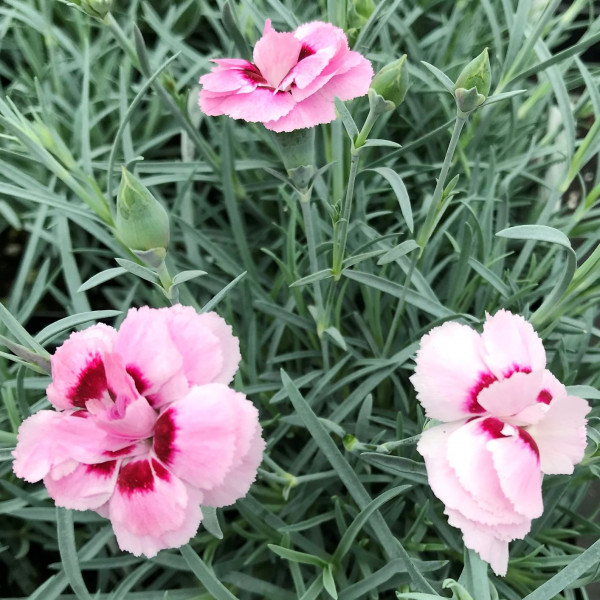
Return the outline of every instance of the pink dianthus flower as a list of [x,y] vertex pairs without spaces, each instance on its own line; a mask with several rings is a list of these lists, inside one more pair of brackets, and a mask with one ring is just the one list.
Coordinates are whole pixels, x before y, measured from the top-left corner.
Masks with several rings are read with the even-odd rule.
[[523,538],[530,530],[532,520],[543,513],[542,490],[543,474],[570,474],[584,455],[586,444],[586,414],[591,410],[586,400],[568,394],[567,390],[546,368],[546,357],[542,341],[524,318],[501,309],[494,317],[488,315],[481,335],[468,326],[450,322],[435,328],[423,337],[416,359],[416,368],[411,380],[428,417],[442,422],[424,431],[417,447],[424,459],[430,484],[434,493],[444,504],[449,523],[462,530],[465,546],[479,553],[498,575],[506,575],[508,563],[508,542]]
[[177,306],[159,309],[143,308],[130,310],[118,331],[102,323],[72,334],[51,357],[52,379],[46,394],[56,410],[41,410],[24,421],[19,430],[14,463],[15,474],[31,483],[42,479],[57,506],[80,510],[92,509],[111,520],[120,549],[152,557],[161,549],[181,546],[194,536],[202,519],[201,505],[217,507],[229,505],[247,493],[261,461],[264,445],[256,407],[243,395],[228,387],[240,360],[239,343],[224,320],[215,313],[197,314],[191,307]]
[[371,63],[359,53],[350,50],[343,30],[331,24],[317,21],[301,25],[293,32],[276,32],[267,19],[262,36],[256,44],[253,53],[253,62],[241,59],[213,59],[217,66],[199,80],[203,87],[200,93],[199,104],[203,112],[210,116],[224,115],[251,122],[262,122],[266,128],[278,132],[287,132],[331,122],[336,118],[334,102],[335,95],[342,100],[349,100],[367,93],[373,74]]

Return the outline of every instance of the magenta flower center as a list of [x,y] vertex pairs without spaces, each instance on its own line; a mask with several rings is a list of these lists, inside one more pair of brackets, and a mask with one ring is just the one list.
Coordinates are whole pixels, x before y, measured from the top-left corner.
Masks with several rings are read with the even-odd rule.
[[[253,63],[249,63],[249,66],[242,71],[246,79],[250,82],[260,87],[268,87],[275,90],[276,86],[270,84],[262,74],[257,66]],[[303,43],[299,52],[296,62],[296,64],[315,53],[315,51],[307,44]],[[286,92],[295,84],[293,83],[285,90],[276,90],[277,93]],[[284,78],[289,75],[289,71]]]
[[154,449],[158,458],[166,464],[168,464],[173,455],[176,450],[174,446],[174,440],[177,429],[172,416],[172,410],[166,410],[159,418],[156,423],[154,431]]
[[101,397],[107,388],[107,382],[104,364],[100,355],[96,353],[86,365],[85,369],[80,372],[77,384],[70,389],[68,393],[68,398],[74,407],[81,408],[85,408],[87,400]]
[[[515,429],[520,439],[532,449],[535,454],[539,457],[539,449],[534,439],[523,427],[510,425],[507,426],[502,420],[494,417],[489,417],[482,420],[480,424],[481,428],[491,437],[494,439],[498,439],[510,437],[510,430]],[[504,428],[509,427],[509,432]]]

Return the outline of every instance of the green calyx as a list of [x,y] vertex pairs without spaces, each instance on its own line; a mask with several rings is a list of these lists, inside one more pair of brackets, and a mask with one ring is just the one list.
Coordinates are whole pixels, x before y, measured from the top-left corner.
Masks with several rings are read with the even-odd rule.
[[406,62],[407,56],[403,55],[401,58],[386,65],[376,74],[371,83],[371,89],[387,101],[392,102],[396,108],[402,103],[406,95],[409,84],[409,77]]
[[488,96],[491,86],[491,70],[487,48],[485,48],[482,53],[466,65],[455,82],[455,97],[459,112],[467,114],[485,102]]
[[119,237],[124,244],[134,251],[147,251],[162,248],[166,250],[168,246],[170,237],[169,216],[164,208],[141,182],[131,173],[123,167],[121,180],[117,200],[116,230]]

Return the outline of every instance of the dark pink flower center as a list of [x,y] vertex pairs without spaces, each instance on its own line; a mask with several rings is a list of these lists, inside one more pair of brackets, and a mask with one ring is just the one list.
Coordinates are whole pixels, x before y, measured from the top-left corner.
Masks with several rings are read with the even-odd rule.
[[268,85],[268,83],[262,75],[257,67],[253,63],[248,63],[249,66],[242,70],[243,75],[245,76],[247,80],[253,83],[260,85]]
[[546,389],[544,389],[539,392],[537,399],[537,402],[540,402],[548,405],[552,401],[553,397],[550,391]]
[[98,399],[102,397],[107,388],[107,383],[105,370],[101,355],[98,354],[93,356],[79,374],[78,381],[69,391],[67,395],[73,406],[79,408],[85,408],[86,402],[91,399]]
[[158,458],[165,463],[169,463],[176,449],[174,445],[174,441],[177,428],[173,419],[172,410],[168,409],[160,416],[155,425],[154,434],[154,450]]
[[535,441],[531,435],[527,431],[521,427],[517,427],[519,434],[520,439],[527,444],[531,448],[539,459],[539,449]]
[[472,413],[484,413],[485,409],[480,405],[477,399],[480,392],[498,380],[490,371],[486,373],[480,373],[479,378],[475,385],[468,391],[469,399],[467,410]]
[[154,469],[156,476],[161,479],[166,481],[170,481],[170,474],[168,470],[158,461],[156,459],[152,459],[152,465]]
[[121,467],[117,481],[117,487],[122,494],[129,496],[136,492],[151,492],[154,488],[154,476],[152,469],[148,460],[142,460],[129,463]]
[[491,437],[495,439],[506,437],[502,432],[505,425],[501,420],[494,417],[490,417],[481,421],[480,426],[483,431],[487,433]]
[[525,374],[531,373],[532,369],[528,366],[524,366],[516,364],[514,364],[506,370],[503,374],[504,378],[509,378],[515,373],[527,373]]
[[119,457],[127,455],[133,451],[136,447],[136,443],[128,446],[119,450],[111,451],[105,451],[103,454],[107,456],[114,457]]
[[[250,82],[256,85],[274,88],[264,77],[256,65],[252,63],[248,63],[248,66],[242,70],[244,77]],[[303,43],[298,55],[297,62],[299,62],[316,53],[308,44]],[[277,93],[287,93],[283,90],[278,90]]]
[[[479,379],[472,388],[468,391],[468,399],[467,410],[472,413],[482,413],[486,412],[478,401],[478,396],[480,392],[498,380],[496,376],[490,372],[484,372],[479,374]],[[515,363],[503,373],[503,378],[508,379],[515,373],[531,373],[532,369],[528,366],[519,365]],[[543,390],[538,397],[538,402],[542,402],[549,403],[552,398],[549,392]]]
[[141,396],[144,391],[150,387],[149,384],[142,374],[138,367],[130,364],[125,368],[126,372],[130,375],[134,382],[136,389]]
[[301,48],[299,54],[297,61],[299,62],[303,59],[315,54],[315,51],[308,45],[304,43],[303,43]]
[[102,463],[95,464],[91,465],[87,465],[86,471],[89,473],[93,473],[99,476],[102,476],[108,479],[113,473],[116,467],[117,462],[113,460]]
[[[482,420],[480,424],[481,429],[492,438],[496,439],[511,437],[503,432],[506,425],[503,421],[494,417],[489,417]],[[532,449],[535,454],[539,457],[539,449],[534,439],[523,427],[517,426],[508,426],[517,430],[519,438]]]

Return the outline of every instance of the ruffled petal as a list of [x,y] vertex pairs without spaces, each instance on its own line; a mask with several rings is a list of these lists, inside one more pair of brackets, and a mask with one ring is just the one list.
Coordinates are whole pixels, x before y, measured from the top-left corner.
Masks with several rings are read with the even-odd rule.
[[255,406],[240,394],[236,394],[235,403],[236,426],[235,431],[235,448],[232,466],[223,482],[219,485],[204,492],[204,504],[208,506],[220,507],[230,505],[246,495],[256,478],[258,468],[262,461],[265,443],[261,435],[261,430],[258,419],[258,412]]
[[193,491],[155,459],[134,460],[121,466],[115,490],[108,504],[108,515],[112,523],[120,548],[139,556],[143,554],[150,558],[154,556],[162,549],[178,546],[190,540],[195,534],[202,518],[200,506],[201,494],[197,491]]
[[43,410],[26,419],[19,428],[16,447],[13,453],[14,459],[13,468],[16,475],[30,482],[35,482],[45,477],[51,470],[56,475],[73,471],[79,463],[93,464],[105,460],[104,455],[105,450],[117,450],[127,444],[122,441],[111,437],[92,420],[86,411],[62,412]]
[[91,399],[103,399],[107,393],[107,384],[104,366],[104,358],[113,348],[117,333],[113,328],[102,324],[98,324],[82,331],[73,333],[55,352],[51,359],[52,377],[53,381],[47,388],[48,399],[57,409],[85,408],[87,401]]
[[539,450],[540,466],[543,473],[550,474],[572,474],[574,466],[582,460],[586,446],[586,415],[590,412],[591,408],[586,400],[575,396],[568,396],[565,390],[562,394],[560,389],[550,378],[547,374],[544,388],[551,397],[546,414],[539,422],[527,428],[528,433],[532,436]]
[[485,420],[475,419],[460,427],[449,436],[447,442],[447,458],[461,485],[482,508],[491,512],[513,513],[514,509],[502,490],[492,457],[487,447],[487,443],[492,438],[487,428],[484,427]]
[[[487,446],[492,455],[495,468],[498,474],[501,487],[504,493],[514,506],[516,511],[531,519],[539,517],[543,512],[542,489],[542,475],[537,447],[530,435],[524,429],[514,427],[510,425],[505,425],[496,438],[489,441]],[[486,421],[493,421],[496,419],[486,419]]]
[[346,35],[342,29],[330,23],[319,21],[312,21],[314,22],[305,23],[299,26],[293,33],[296,38],[316,52],[324,50],[330,50],[331,56],[342,50],[348,50],[348,45]]
[[52,475],[47,475],[44,479],[44,483],[51,498],[53,498],[57,506],[78,510],[96,509],[107,502],[112,495],[116,484],[120,461],[113,460],[92,465],[79,464],[72,473],[56,479]]
[[458,422],[435,426],[424,431],[417,446],[417,451],[424,457],[429,483],[434,494],[445,504],[446,508],[459,510],[468,515],[476,521],[490,525],[516,524],[523,520],[523,516],[517,513],[510,507],[504,511],[497,509],[489,510],[462,486],[456,472],[452,467],[448,459],[448,441],[450,436],[465,424]]
[[205,91],[218,93],[233,92],[247,93],[257,88],[256,75],[256,68],[249,62],[243,60],[235,63],[235,66],[227,64],[222,61],[213,61],[218,63],[217,67],[213,68],[211,72],[204,75],[200,78],[199,82]]
[[241,358],[238,339],[232,334],[232,328],[215,312],[199,314],[191,307],[177,305],[167,309],[162,309],[166,312],[169,331],[173,341],[183,358],[183,370],[190,385],[201,385],[213,382],[228,384],[237,370]]
[[158,458],[176,475],[188,483],[203,490],[210,489],[223,482],[233,463],[236,435],[236,392],[221,384],[209,384],[192,388],[186,397],[170,405],[160,416],[156,424],[154,440],[154,450]]
[[[334,79],[346,74],[353,69],[362,65],[368,65],[371,69],[371,77],[372,75],[372,68],[369,61],[358,53],[348,50],[347,46],[340,46],[336,50],[335,54],[328,63],[319,75],[309,82],[302,86],[293,86],[291,90],[296,101],[300,101],[325,88],[326,85]],[[333,99],[333,95],[329,92],[324,94],[327,98]]]
[[273,88],[277,88],[283,79],[298,61],[302,44],[292,33],[283,33],[277,32],[272,28],[270,20],[266,20],[263,35],[257,42],[254,48],[253,55],[253,60],[262,75]]
[[114,350],[121,358],[127,373],[132,377],[138,392],[147,398],[153,407],[159,407],[184,396],[189,388],[183,369],[183,358],[171,338],[165,312],[158,309],[144,307],[137,309],[130,309],[118,332]]
[[526,414],[524,410],[532,406],[543,410],[545,406],[538,406],[537,398],[542,388],[543,371],[537,371],[530,373],[516,372],[510,378],[494,382],[478,394],[478,402],[487,412],[496,417],[503,418]]
[[479,334],[470,327],[453,322],[448,322],[433,329],[422,338],[420,348],[417,354],[415,372],[410,379],[417,392],[417,397],[428,417],[447,422],[483,413],[483,409],[478,402],[478,394],[497,379],[483,362],[481,355],[482,346]]
[[520,531],[515,527],[513,531],[520,534],[505,540],[498,538],[496,534],[499,528],[494,529],[472,520],[467,517],[459,511],[447,510],[450,524],[462,530],[465,546],[477,552],[483,560],[489,563],[496,575],[501,576],[506,575],[508,564],[508,541],[523,538],[530,529],[531,521],[525,521],[520,527]]
[[55,464],[71,460],[67,453],[62,457],[57,456],[55,445],[55,429],[59,421],[66,416],[52,410],[41,410],[28,418],[19,426],[16,449],[12,452],[14,458],[13,469],[17,476],[31,483],[41,480]]
[[253,91],[248,93],[216,94],[202,89],[199,98],[199,106],[204,113],[209,116],[227,115],[235,119],[242,119],[249,122],[267,122],[278,119],[286,115],[294,108],[295,100],[289,92],[280,91],[276,92],[272,89],[267,87],[258,87]]
[[303,101],[295,103],[290,93],[288,94],[292,101],[292,109],[284,116],[275,120],[271,120],[263,123],[267,129],[277,132],[288,132],[304,128],[313,127],[319,124],[328,123],[336,119],[334,102],[317,92],[308,97]]
[[546,357],[544,348],[541,340],[531,325],[522,316],[513,314],[505,310],[500,310],[493,316],[487,316],[481,336],[484,348],[484,359],[489,368],[498,379],[509,377],[516,372],[526,372],[542,370],[546,367]]
[[359,54],[354,52],[350,52],[351,55],[357,55],[357,64],[346,72],[333,76],[321,89],[321,93],[326,96],[332,98],[337,97],[341,100],[346,101],[365,95],[368,91],[373,75],[373,69],[371,63]]
[[305,94],[300,94],[299,100],[303,99],[320,89],[328,79],[324,80],[320,85],[312,86],[313,82],[326,71],[332,75],[338,66],[342,64],[343,56],[349,52],[346,36],[342,29],[325,22],[313,22],[302,25],[294,31],[294,36],[301,41],[302,45],[299,60],[280,84],[280,89],[286,89],[294,82],[296,90],[302,90],[310,85],[311,91]]

